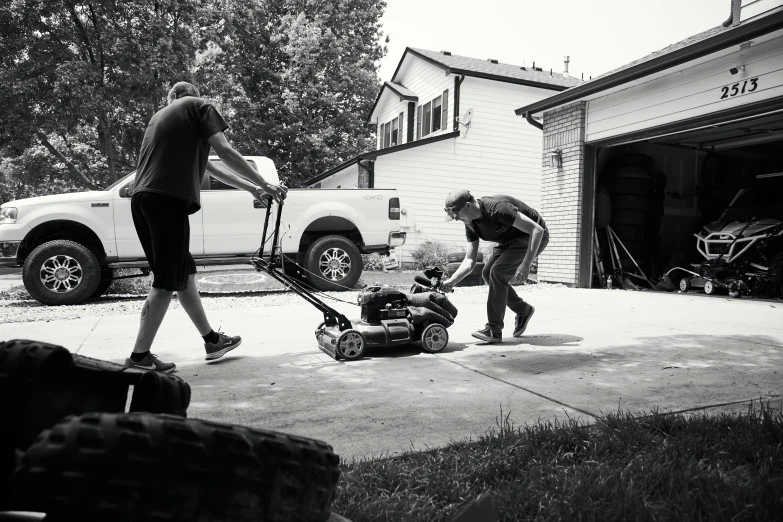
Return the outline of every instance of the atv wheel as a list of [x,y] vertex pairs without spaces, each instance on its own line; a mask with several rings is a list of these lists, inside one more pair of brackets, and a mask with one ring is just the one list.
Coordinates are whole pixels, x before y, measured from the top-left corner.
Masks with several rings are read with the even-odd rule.
[[427,326],[422,332],[421,339],[422,348],[429,353],[437,353],[443,350],[448,344],[449,337],[447,329],[444,326],[434,323]]
[[78,417],[70,417],[42,434],[24,455],[14,475],[14,494],[21,509],[45,513],[58,520],[111,521],[115,522],[165,520],[172,522],[198,521],[322,521],[327,520],[339,473],[339,459],[330,446],[320,441],[273,432],[164,415],[88,413]]
[[336,348],[336,352],[339,357],[348,360],[356,360],[362,357],[366,350],[366,340],[363,334],[353,329],[349,329],[342,332],[337,341]]

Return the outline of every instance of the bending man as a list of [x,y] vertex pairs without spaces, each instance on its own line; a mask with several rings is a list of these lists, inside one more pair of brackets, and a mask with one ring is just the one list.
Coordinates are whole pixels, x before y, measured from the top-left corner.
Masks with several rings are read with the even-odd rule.
[[443,283],[450,289],[472,272],[476,263],[480,239],[496,243],[491,256],[485,263],[482,275],[489,288],[487,307],[487,323],[484,328],[472,333],[473,337],[491,343],[502,341],[503,320],[506,306],[516,313],[513,337],[521,337],[536,309],[521,299],[510,285],[510,281],[519,269],[523,283],[527,278],[532,262],[545,248],[550,237],[544,221],[536,211],[518,199],[505,195],[498,195],[476,199],[466,190],[454,190],[446,197],[445,210],[450,218],[464,222],[468,245],[465,259],[453,275]]

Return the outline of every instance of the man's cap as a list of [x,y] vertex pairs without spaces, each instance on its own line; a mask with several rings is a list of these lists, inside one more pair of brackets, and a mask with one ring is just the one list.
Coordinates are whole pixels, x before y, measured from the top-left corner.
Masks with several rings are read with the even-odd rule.
[[450,192],[447,196],[445,202],[445,206],[451,208],[460,207],[471,200],[471,195],[469,191],[464,189],[458,189]]
[[472,197],[469,191],[464,189],[458,189],[450,192],[447,196],[445,202],[445,209],[447,213],[446,223],[455,219],[454,215],[448,209],[454,209],[458,210],[466,203],[470,201]]

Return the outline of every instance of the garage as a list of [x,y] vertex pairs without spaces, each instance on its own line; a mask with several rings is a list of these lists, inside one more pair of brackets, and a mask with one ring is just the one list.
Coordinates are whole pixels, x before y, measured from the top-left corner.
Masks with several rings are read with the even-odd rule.
[[615,285],[625,288],[647,288],[661,290],[702,291],[708,294],[738,294],[762,297],[780,297],[783,272],[783,113],[774,110],[765,115],[715,123],[707,127],[687,130],[623,145],[608,146],[598,149],[594,218],[596,241],[588,254],[594,258],[591,287],[604,287],[613,275]]
[[726,0],[732,14],[724,24],[684,40],[588,82],[515,111],[544,132],[541,212],[550,224],[551,244],[539,259],[539,280],[589,288],[606,287],[769,297],[783,297],[783,105],[783,0]]

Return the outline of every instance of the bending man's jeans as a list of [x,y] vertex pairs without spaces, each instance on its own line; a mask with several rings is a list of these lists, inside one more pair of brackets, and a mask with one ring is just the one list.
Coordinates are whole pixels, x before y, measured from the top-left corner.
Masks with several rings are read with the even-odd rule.
[[[501,333],[504,323],[505,309],[507,305],[516,314],[526,313],[528,305],[509,284],[523,260],[528,250],[528,239],[520,239],[506,243],[498,244],[493,248],[491,258],[486,262],[482,273],[482,277],[489,287],[487,307],[488,326],[493,333]],[[546,228],[538,250],[537,256],[545,249],[549,240],[549,233]]]

